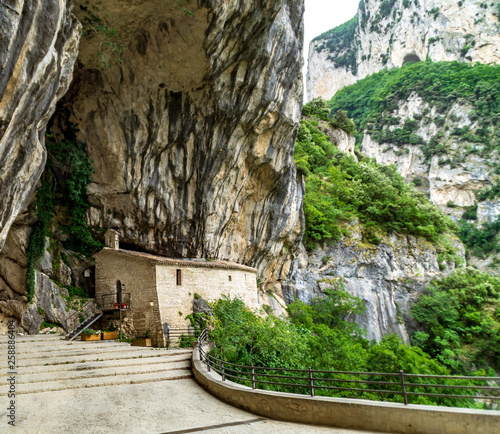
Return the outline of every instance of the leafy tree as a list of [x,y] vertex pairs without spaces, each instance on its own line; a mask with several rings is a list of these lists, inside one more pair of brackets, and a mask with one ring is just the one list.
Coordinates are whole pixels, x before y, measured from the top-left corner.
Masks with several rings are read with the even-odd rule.
[[347,112],[343,110],[337,110],[333,118],[331,119],[330,124],[333,128],[336,128],[344,130],[347,133],[351,135],[356,135],[356,127],[354,121],[347,116]]
[[449,277],[433,281],[414,306],[412,312],[423,328],[424,332],[416,332],[413,337],[415,343],[432,356],[448,367],[455,373],[469,373],[481,368],[487,369],[492,368],[500,372],[500,279],[481,272],[473,268],[467,267],[456,271]]

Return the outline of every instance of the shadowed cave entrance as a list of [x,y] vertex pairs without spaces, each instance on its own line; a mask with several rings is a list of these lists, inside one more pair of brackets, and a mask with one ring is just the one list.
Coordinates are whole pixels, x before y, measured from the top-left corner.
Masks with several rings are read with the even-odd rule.
[[421,60],[418,55],[414,54],[408,54],[404,57],[403,61],[403,65],[407,63],[413,63],[420,62]]

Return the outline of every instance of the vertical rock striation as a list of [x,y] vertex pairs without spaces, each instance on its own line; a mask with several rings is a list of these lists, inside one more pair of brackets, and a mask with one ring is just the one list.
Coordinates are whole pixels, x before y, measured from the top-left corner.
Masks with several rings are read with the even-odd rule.
[[18,215],[26,205],[32,194],[44,168],[46,157],[44,145],[44,137],[46,125],[55,108],[55,104],[65,93],[71,81],[73,66],[76,58],[79,38],[79,25],[71,14],[66,0],[7,0],[0,3],[0,205],[0,251],[4,245],[9,230]]
[[[439,262],[438,248],[423,239],[401,234],[390,234],[377,246],[363,243],[360,228],[354,225],[349,227],[350,237],[331,243],[324,243],[310,252],[302,248],[293,264],[290,278],[282,285],[286,303],[290,303],[296,298],[308,304],[313,297],[321,296],[326,288],[331,288],[338,279],[342,279],[346,291],[362,300],[366,308],[366,312],[352,318],[358,325],[367,330],[367,338],[379,340],[388,333],[395,333],[408,343],[411,333],[417,329],[417,323],[411,316],[411,307],[432,279],[445,277],[455,269],[454,261]],[[449,237],[450,241],[456,249],[457,258],[463,258],[465,253],[463,246],[455,237]]]
[[[286,274],[291,261],[290,256],[300,241],[303,223],[301,205],[304,192],[293,162],[293,147],[302,105],[301,60],[303,2],[299,0],[262,1],[201,1],[195,4],[115,0],[101,5],[96,15],[105,17],[118,32],[119,43],[125,47],[119,62],[102,67],[102,44],[97,37],[82,39],[79,64],[75,71],[75,79],[64,101],[72,122],[78,125],[78,140],[86,144],[96,167],[94,182],[89,188],[89,199],[92,205],[89,216],[91,226],[118,229],[123,241],[150,251],[174,257],[209,257],[232,260],[256,267],[267,280],[276,280]],[[82,3],[79,13],[83,20],[88,13]]]

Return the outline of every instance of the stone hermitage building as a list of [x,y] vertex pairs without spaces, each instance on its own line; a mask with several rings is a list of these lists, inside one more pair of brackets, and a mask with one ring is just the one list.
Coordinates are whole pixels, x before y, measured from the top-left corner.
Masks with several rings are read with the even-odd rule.
[[192,304],[195,292],[208,301],[216,299],[224,295],[242,299],[249,308],[259,308],[256,269],[229,261],[196,259],[173,259],[151,254],[120,249],[118,232],[109,229],[105,236],[106,247],[95,255],[96,265],[96,299],[99,303],[105,295],[115,300],[120,299],[120,293],[130,294],[130,300],[124,298],[123,300],[131,310],[124,312],[138,335],[150,330],[153,341],[163,347],[166,343],[166,334],[168,329],[185,329],[191,324],[184,318],[192,312]]

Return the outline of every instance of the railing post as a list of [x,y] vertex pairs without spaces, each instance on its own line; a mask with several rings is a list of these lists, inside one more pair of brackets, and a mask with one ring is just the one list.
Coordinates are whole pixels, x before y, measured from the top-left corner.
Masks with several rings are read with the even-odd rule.
[[225,381],[225,372],[224,361],[223,358],[221,362],[222,374],[222,381]]
[[400,370],[401,379],[401,383],[403,392],[404,402],[405,405],[408,405],[408,398],[406,386],[404,372],[403,370]]
[[252,379],[252,389],[256,389],[255,371],[255,368],[253,364],[252,365],[251,369]]
[[312,367],[310,367],[309,370],[310,387],[311,391],[311,396],[313,397],[315,396],[314,381]]

